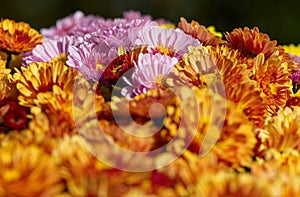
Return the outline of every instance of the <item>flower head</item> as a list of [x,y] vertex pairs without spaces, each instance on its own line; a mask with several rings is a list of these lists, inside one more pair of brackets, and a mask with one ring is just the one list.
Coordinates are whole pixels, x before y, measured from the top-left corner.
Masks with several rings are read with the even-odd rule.
[[265,57],[265,58],[269,58],[272,54],[276,48],[277,42],[276,40],[271,41],[268,35],[263,33],[259,32],[259,28],[255,27],[253,29],[249,29],[248,27],[243,28],[245,29],[238,28],[240,29],[235,29],[230,33],[226,32],[225,36],[226,38],[233,47],[240,50],[246,55],[251,57],[260,54],[258,53],[263,53]]
[[140,54],[131,77],[123,77],[124,80],[129,86],[122,89],[122,94],[127,96],[131,98],[139,94],[148,92],[146,91],[157,87],[157,82],[162,79],[165,75],[171,73],[174,66],[178,60],[174,58],[165,55],[157,54]]
[[147,27],[153,27],[156,23],[150,20],[135,19],[130,21],[123,19],[116,19],[111,24],[104,28],[100,28],[99,30],[84,36],[84,40],[89,43],[96,45],[101,51],[101,52],[106,54],[107,60],[106,64],[110,63],[118,54],[118,48],[122,46],[128,51],[134,46],[134,44],[137,32]]
[[288,64],[283,60],[282,56],[273,55],[266,60],[262,52],[254,59],[253,74],[251,77],[251,79],[255,80],[260,88],[263,96],[267,104],[267,109],[270,114],[275,114],[278,110],[283,108],[286,104],[288,99],[292,96],[292,81],[289,76]]
[[22,67],[21,70],[13,75],[13,78],[16,83],[16,86],[20,93],[19,100],[21,105],[30,106],[34,105],[34,101],[39,93],[47,92],[52,90],[54,85],[57,85],[65,91],[72,92],[74,83],[75,77],[77,73],[73,68],[65,66],[63,62],[58,61],[54,62],[46,62],[34,63],[30,64],[27,68]]
[[30,53],[26,54],[26,55],[23,59],[27,65],[34,62],[49,62],[54,59],[60,59],[66,62],[68,54],[68,51],[70,47],[75,45],[76,47],[81,41],[81,39],[73,36],[64,36],[57,39],[45,39],[41,45],[37,45]]
[[294,111],[289,108],[285,108],[284,110],[279,110],[277,116],[271,117],[267,119],[265,126],[265,131],[266,135],[263,137],[261,146],[264,150],[262,151],[266,151],[270,149],[277,149],[280,153],[288,151],[293,149],[300,151],[300,132],[299,128],[300,112],[299,108],[294,110]]
[[90,15],[86,16],[84,14],[82,11],[76,11],[75,13],[68,16],[57,21],[55,26],[53,26],[49,28],[45,28],[41,29],[41,33],[47,38],[57,38],[62,36],[71,35],[77,36],[92,32],[96,30],[95,25],[96,27],[95,23],[100,23],[104,21],[104,19],[100,17]]
[[169,29],[158,27],[146,27],[148,28],[143,28],[139,31],[137,32],[134,44],[137,45],[147,45],[148,47],[148,51],[155,55],[155,53],[164,54],[173,57],[175,57],[179,59],[183,54],[188,52],[188,47],[191,46],[197,46],[201,45],[201,42],[191,36],[186,34],[182,31],[179,29]]
[[108,56],[105,52],[99,45],[95,45],[90,43],[85,42],[83,43],[82,43],[78,46],[71,46],[69,49],[69,57],[66,63],[68,65],[71,67],[76,68],[74,69],[79,70],[85,79],[94,81],[98,81],[102,74],[104,65],[108,62]]
[[40,147],[34,144],[27,145],[23,145],[19,143],[13,141],[4,146],[1,146],[0,153],[0,166],[1,170],[0,181],[1,182],[0,189],[0,196],[53,196],[57,195],[63,191],[63,183],[62,178],[60,174],[58,166],[54,159],[48,154]]
[[201,42],[206,46],[207,45],[216,46],[216,45],[225,43],[226,42],[222,40],[220,34],[216,34],[213,27],[212,27],[209,29],[195,21],[193,21],[190,23],[187,22],[185,18],[182,17],[180,18],[181,22],[179,22],[178,27],[184,31],[185,33],[190,35],[197,39]]
[[13,20],[5,19],[0,21],[0,49],[4,51],[7,51],[11,53],[20,53],[32,50],[37,44],[41,43],[41,42],[43,38],[39,33],[39,32],[34,29],[31,28],[27,23],[21,22],[16,22]]

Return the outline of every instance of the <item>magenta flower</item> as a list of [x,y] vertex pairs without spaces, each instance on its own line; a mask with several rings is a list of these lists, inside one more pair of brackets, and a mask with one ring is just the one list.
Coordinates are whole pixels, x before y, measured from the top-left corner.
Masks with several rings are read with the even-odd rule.
[[137,33],[134,43],[136,45],[148,45],[148,48],[151,53],[156,54],[154,53],[159,53],[163,54],[180,59],[183,54],[188,52],[188,47],[191,46],[198,46],[203,44],[199,42],[199,41],[191,36],[186,34],[182,31],[178,29],[169,29],[158,27],[146,27],[141,29]]
[[44,37],[49,38],[56,38],[61,36],[70,35],[78,36],[79,35],[81,36],[85,34],[85,33],[89,33],[94,31],[104,23],[105,23],[105,21],[102,17],[96,16],[91,15],[85,16],[83,12],[79,11],[76,11],[75,13],[68,16],[59,20],[57,20],[56,25],[49,28],[45,28],[41,29],[41,33]]
[[148,92],[148,90],[157,88],[157,83],[155,82],[165,75],[169,74],[169,73],[173,72],[174,65],[178,62],[177,58],[164,55],[156,53],[158,54],[140,54],[138,58],[138,62],[135,63],[135,67],[131,77],[123,76],[122,78],[128,86],[123,88],[121,92],[123,95],[129,97],[127,98],[132,98],[137,95]]
[[32,51],[26,54],[23,58],[25,65],[27,65],[33,62],[47,62],[51,61],[51,59],[60,57],[63,53],[67,58],[69,47],[71,46],[75,46],[81,43],[84,40],[80,37],[69,36],[65,36],[58,39],[45,39],[41,45],[37,45]]
[[101,52],[101,49],[99,49],[99,46],[91,44],[91,43],[84,42],[77,46],[71,46],[69,49],[69,57],[66,63],[69,66],[73,67],[81,72],[84,78],[88,80],[97,81],[98,81],[101,76],[103,72],[103,67],[107,62],[107,54]]

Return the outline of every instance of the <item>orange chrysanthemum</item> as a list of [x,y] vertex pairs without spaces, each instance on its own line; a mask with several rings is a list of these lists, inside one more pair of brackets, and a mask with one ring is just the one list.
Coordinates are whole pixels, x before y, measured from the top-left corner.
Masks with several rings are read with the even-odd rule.
[[227,45],[229,44],[221,44],[223,45],[218,45],[214,47],[210,46],[206,47],[209,49],[209,53],[214,57],[215,61],[220,60],[218,59],[226,58],[231,60],[238,59],[242,59],[243,57],[242,53],[239,50],[235,49],[232,48]]
[[16,86],[20,93],[19,100],[21,105],[26,106],[34,106],[34,100],[38,94],[43,92],[52,91],[53,86],[56,85],[63,90],[68,92],[72,92],[75,79],[76,74],[77,76],[77,71],[70,67],[64,66],[63,62],[57,61],[55,62],[46,62],[34,63],[30,64],[27,68],[22,67],[21,70],[14,74],[13,78],[16,83]]
[[245,29],[237,28],[239,29],[235,29],[230,33],[226,32],[225,37],[234,48],[239,49],[244,55],[252,57],[258,55],[259,53],[263,53],[265,57],[265,58],[269,58],[276,48],[277,42],[276,40],[271,41],[268,35],[263,33],[259,32],[259,28],[255,27],[253,29],[249,29],[248,27],[243,28]]
[[217,67],[214,62],[212,57],[208,52],[207,48],[203,47],[199,46],[201,47],[189,47],[189,53],[183,55],[182,60],[177,63],[174,70],[175,74],[181,77],[185,80],[190,84],[194,86],[201,87],[208,85],[210,85],[216,81],[218,76],[218,72]]
[[263,54],[261,53],[254,59],[253,76],[252,74],[251,79],[255,80],[260,88],[264,98],[267,104],[267,109],[270,114],[275,114],[278,110],[283,108],[292,94],[292,82],[289,76],[288,63],[284,62],[281,57],[276,55],[272,56],[268,59],[265,59]]
[[62,181],[57,165],[56,161],[46,153],[39,146],[32,144],[28,145],[24,145],[12,142],[0,147],[0,167],[1,171],[0,178],[0,196],[54,196],[61,193],[63,189]]
[[[249,119],[255,122],[256,126],[261,126],[266,114],[266,105],[260,93],[260,89],[249,79],[250,72],[245,64],[239,64],[235,58],[237,53],[233,51],[229,52],[226,47],[221,47],[218,52],[214,52],[214,56],[210,55],[211,48],[201,47],[194,47],[196,48],[189,47],[190,52],[184,55],[181,61],[175,65],[175,73],[191,84],[198,87],[203,87],[205,83],[209,88],[213,85],[218,87],[222,85],[225,89],[223,90],[219,87],[218,93],[236,103],[242,109]],[[222,48],[224,49],[223,53],[221,52]],[[247,91],[244,91],[246,87]]]
[[0,49],[4,51],[7,51],[11,53],[20,53],[32,50],[37,44],[41,43],[42,39],[43,39],[42,35],[38,34],[40,33],[34,29],[31,28],[27,23],[21,22],[16,22],[13,20],[5,19],[0,21]]
[[181,22],[179,22],[178,27],[184,31],[186,33],[193,36],[193,37],[198,39],[200,41],[205,45],[210,45],[215,46],[219,44],[225,43],[225,41],[220,38],[222,37],[217,36],[210,31],[204,26],[195,21],[193,21],[190,23],[189,23],[182,17],[180,18]]
[[267,106],[265,101],[261,94],[261,93],[260,89],[256,86],[258,85],[252,81],[249,80],[248,82],[232,84],[228,85],[226,85],[226,98],[230,99],[231,101],[235,102],[238,108],[241,108],[248,118],[250,120],[258,127],[263,127],[263,125],[265,118],[267,114]]

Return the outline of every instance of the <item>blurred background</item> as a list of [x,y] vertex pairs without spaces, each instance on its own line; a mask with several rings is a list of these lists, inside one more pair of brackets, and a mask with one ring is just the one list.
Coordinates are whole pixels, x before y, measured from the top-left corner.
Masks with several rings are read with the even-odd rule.
[[77,10],[81,10],[86,14],[90,14],[99,15],[103,17],[121,17],[124,10],[138,10],[144,14],[148,14],[155,18],[164,18],[177,24],[181,15],[189,21],[193,19],[204,25],[214,25],[217,31],[224,32],[233,30],[234,28],[247,26],[251,28],[257,25],[261,32],[268,33],[271,39],[276,39],[279,44],[288,44],[292,43],[296,44],[300,43],[300,16],[299,12],[300,4],[300,0],[263,0],[259,1],[251,0],[191,0],[108,0],[104,1],[100,0],[49,0],[45,1],[39,0],[10,0],[8,1],[1,1],[0,14],[0,18],[10,18],[19,21],[29,22],[32,27],[37,29],[54,25],[56,20],[72,13]]

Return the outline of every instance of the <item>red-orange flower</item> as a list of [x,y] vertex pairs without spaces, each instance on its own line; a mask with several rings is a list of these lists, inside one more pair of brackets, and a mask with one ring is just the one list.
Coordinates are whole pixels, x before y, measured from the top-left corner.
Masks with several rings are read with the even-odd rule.
[[210,45],[215,46],[219,44],[225,43],[227,41],[222,40],[220,37],[215,35],[211,32],[204,26],[193,20],[191,23],[188,23],[185,18],[182,17],[180,18],[181,22],[179,22],[178,27],[184,31],[186,33],[193,36],[193,37],[198,39],[200,41],[205,45]]
[[252,57],[257,55],[262,52],[265,56],[265,58],[267,58],[271,56],[275,49],[277,44],[276,40],[271,41],[268,35],[260,32],[259,31],[258,27],[254,27],[253,29],[249,29],[248,27],[243,28],[245,29],[237,28],[239,29],[235,29],[230,33],[226,32],[225,36],[226,38],[233,47],[240,50],[246,55]]

